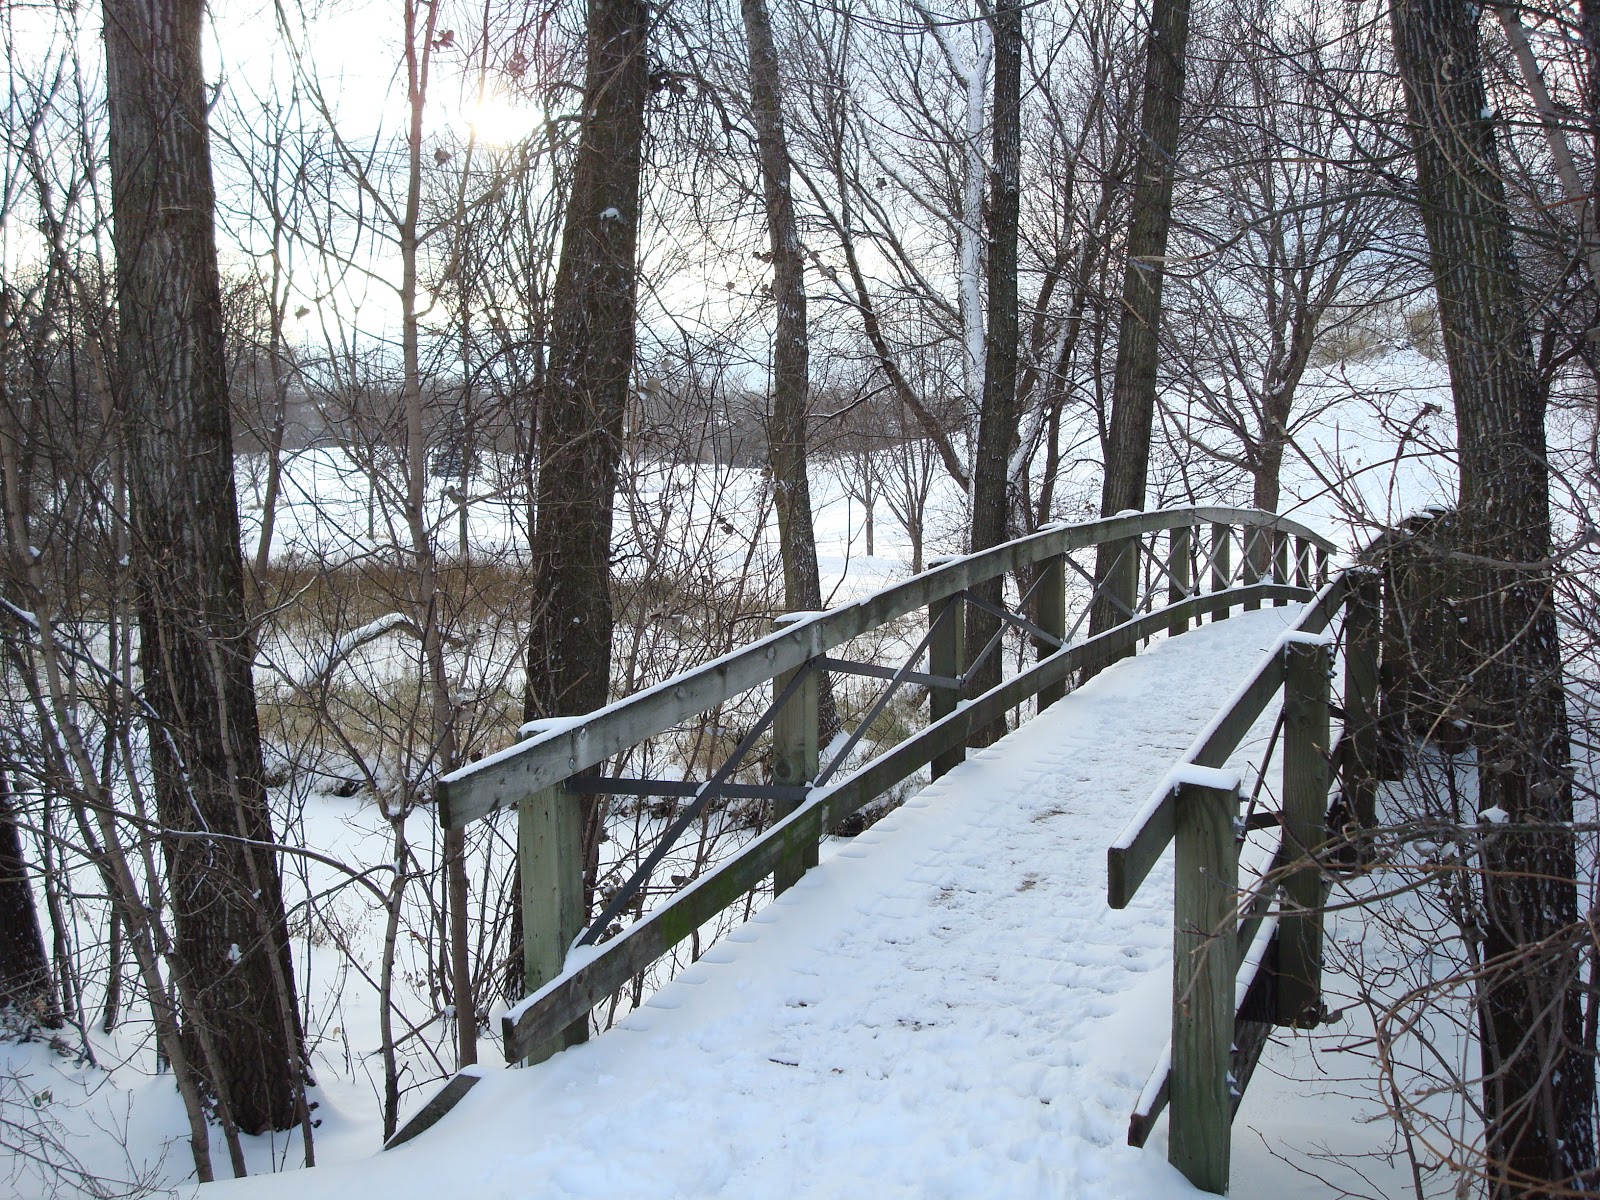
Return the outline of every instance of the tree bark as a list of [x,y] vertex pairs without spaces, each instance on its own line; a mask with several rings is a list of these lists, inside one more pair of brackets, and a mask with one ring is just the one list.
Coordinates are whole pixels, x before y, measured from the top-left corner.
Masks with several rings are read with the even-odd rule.
[[1596,1164],[1592,1115],[1595,1065],[1583,1054],[1579,944],[1590,940],[1578,922],[1575,850],[1568,823],[1573,815],[1568,736],[1553,588],[1543,392],[1537,379],[1492,120],[1485,96],[1476,8],[1454,0],[1399,0],[1392,8],[1393,31],[1416,152],[1419,203],[1427,235],[1456,413],[1460,460],[1458,561],[1452,564],[1468,595],[1465,640],[1470,673],[1460,684],[1479,759],[1480,810],[1498,809],[1522,827],[1488,834],[1481,900],[1483,974],[1478,993],[1489,1191],[1498,1200],[1591,1185]]
[[23,856],[22,844],[8,780],[0,773],[0,1007],[10,1005],[27,1020],[52,1028],[59,1028],[63,1021],[37,915],[29,868]]
[[[610,551],[623,422],[634,359],[637,230],[649,67],[647,54],[650,8],[643,0],[589,0],[584,113],[551,306],[550,352],[540,400],[533,561],[533,610],[530,629],[525,718],[587,713],[608,702],[613,624]],[[602,810],[595,804],[585,822],[585,894],[592,897]],[[514,963],[522,960],[521,946],[514,947]]]
[[[994,77],[992,155],[988,217],[987,293],[988,301],[982,402],[972,471],[970,550],[976,552],[1007,540],[1009,459],[1017,440],[1018,292],[1017,270],[1020,194],[1022,10],[1019,0],[999,0],[990,19],[993,36]],[[966,638],[970,653],[977,654],[1000,629],[999,618],[973,605],[968,605]],[[974,696],[1000,683],[1002,652],[998,647],[973,673],[969,689]],[[990,744],[1006,731],[1003,720],[972,732],[973,745]],[[994,579],[976,589],[993,604],[1001,603],[1003,580]]]
[[[1139,141],[1128,243],[1100,515],[1145,507],[1156,392],[1160,318],[1178,136],[1184,86],[1189,20],[1189,0],[1154,0],[1147,46]],[[1129,542],[1103,543],[1096,552],[1096,587],[1106,589],[1091,609],[1091,634],[1110,628],[1124,620],[1122,605],[1132,609],[1138,582],[1137,546]]]
[[290,1127],[301,1113],[302,1050],[278,869],[265,793],[246,615],[213,222],[213,199],[200,44],[202,6],[194,0],[105,0],[104,15],[120,343],[120,406],[127,428],[143,683],[148,704],[151,763],[160,820],[171,829],[219,836],[169,839],[165,847],[187,1028],[216,1046],[205,1085],[246,1133]]
[[[787,609],[792,612],[821,610],[822,602],[808,474],[809,340],[803,254],[791,190],[791,165],[782,106],[781,80],[770,18],[764,0],[741,0],[746,36],[752,119],[755,128],[773,267],[773,295],[776,307],[768,439]],[[825,744],[839,728],[839,720],[829,678],[819,680],[819,730]]]

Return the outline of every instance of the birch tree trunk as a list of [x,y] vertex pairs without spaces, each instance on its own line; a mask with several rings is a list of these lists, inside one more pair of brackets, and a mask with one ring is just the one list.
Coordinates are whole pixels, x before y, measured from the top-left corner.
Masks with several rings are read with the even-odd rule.
[[[982,401],[972,470],[970,550],[976,552],[1006,540],[1008,470],[1010,454],[1017,437],[1018,289],[1017,275],[1020,187],[1022,10],[1019,0],[1000,0],[990,20],[994,57],[993,158],[990,175],[987,271],[988,305]],[[969,652],[977,654],[1000,629],[998,617],[969,604],[966,635]],[[1002,654],[998,647],[973,673],[971,694],[977,694],[1000,683]],[[1003,721],[972,733],[973,744],[988,744],[1005,732]],[[993,605],[1001,602],[1003,581],[995,578],[978,589]]]
[[1482,971],[1478,991],[1489,1193],[1497,1200],[1587,1187],[1596,1167],[1593,1123],[1594,1064],[1583,1052],[1579,946],[1591,940],[1578,918],[1572,793],[1560,648],[1554,610],[1544,398],[1536,373],[1491,114],[1485,98],[1476,7],[1453,0],[1400,0],[1392,7],[1393,35],[1407,99],[1417,165],[1418,197],[1429,244],[1458,427],[1460,560],[1449,565],[1468,597],[1465,639],[1471,675],[1460,682],[1479,760],[1480,811],[1501,810],[1515,827],[1486,836],[1481,897]]
[[149,710],[150,757],[160,820],[172,830],[213,835],[170,839],[165,846],[186,1032],[216,1051],[202,1058],[211,1094],[245,1133],[290,1127],[303,1112],[302,1050],[277,861],[265,793],[246,615],[213,223],[213,196],[201,55],[201,5],[195,0],[105,0],[104,15],[120,343],[118,392],[128,439],[142,675]]

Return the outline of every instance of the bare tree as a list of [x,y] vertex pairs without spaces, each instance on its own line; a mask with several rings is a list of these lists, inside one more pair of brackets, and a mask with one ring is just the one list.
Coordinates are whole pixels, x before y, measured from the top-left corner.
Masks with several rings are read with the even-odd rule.
[[200,836],[170,838],[165,847],[178,936],[177,960],[188,1032],[210,1048],[203,1058],[208,1088],[238,1128],[250,1133],[291,1127],[305,1112],[301,1036],[279,875],[264,787],[235,495],[229,406],[226,386],[198,6],[107,0],[105,11],[120,344],[116,385],[127,430],[132,489],[133,559],[140,585],[140,653],[158,812],[166,827]]
[[1394,43],[1406,91],[1417,164],[1417,195],[1429,241],[1458,428],[1460,480],[1458,530],[1443,568],[1459,578],[1465,594],[1467,674],[1459,684],[1478,755],[1478,805],[1486,820],[1512,824],[1486,838],[1481,897],[1481,956],[1478,993],[1489,1193],[1497,1198],[1585,1188],[1595,1172],[1594,1061],[1584,1050],[1580,954],[1565,932],[1578,925],[1569,740],[1553,589],[1544,393],[1537,378],[1491,110],[1486,103],[1476,9],[1446,0],[1406,0],[1392,9]]

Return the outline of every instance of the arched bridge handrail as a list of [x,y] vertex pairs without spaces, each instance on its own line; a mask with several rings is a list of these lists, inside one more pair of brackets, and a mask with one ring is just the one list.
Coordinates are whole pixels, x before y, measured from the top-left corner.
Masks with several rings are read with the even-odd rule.
[[1294,520],[1256,509],[1195,506],[1133,513],[1078,523],[1055,523],[1035,533],[980,552],[961,556],[854,602],[789,623],[783,629],[588,715],[546,723],[538,733],[443,777],[437,792],[437,815],[442,827],[456,829],[598,764],[720,703],[879,627],[981,583],[1073,551],[1165,531],[1211,524],[1263,529],[1299,538],[1327,553],[1337,549],[1328,539]]

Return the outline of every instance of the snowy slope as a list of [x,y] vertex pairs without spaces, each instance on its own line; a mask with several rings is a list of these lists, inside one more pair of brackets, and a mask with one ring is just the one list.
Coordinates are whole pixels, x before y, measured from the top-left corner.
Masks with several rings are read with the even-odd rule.
[[[1197,1194],[1166,1164],[1160,1136],[1143,1152],[1124,1145],[1127,1113],[1167,1036],[1170,950],[1170,866],[1158,868],[1132,908],[1114,913],[1104,906],[1104,849],[1126,818],[1283,629],[1291,609],[1267,610],[1206,627],[1118,666],[912,799],[905,807],[845,847],[611,1032],[532,1071],[493,1071],[441,1125],[409,1145],[364,1161],[210,1186],[204,1196],[346,1200],[354,1194],[412,1197],[889,1197],[1181,1196]],[[1241,1161],[1234,1194],[1248,1195],[1254,1155]]]

